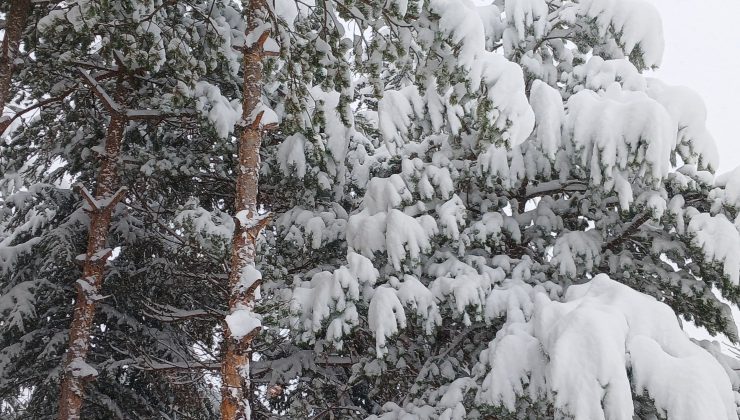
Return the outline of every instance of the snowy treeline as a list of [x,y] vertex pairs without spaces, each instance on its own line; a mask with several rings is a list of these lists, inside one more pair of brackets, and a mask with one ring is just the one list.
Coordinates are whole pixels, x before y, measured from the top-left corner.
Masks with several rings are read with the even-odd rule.
[[[440,419],[712,420],[739,419],[740,363],[715,342],[692,340],[683,330],[688,321],[732,342],[740,340],[730,306],[740,304],[740,169],[715,178],[719,155],[706,127],[703,101],[692,91],[643,76],[643,71],[660,65],[664,42],[659,14],[644,0],[438,0],[416,1],[190,0],[50,1],[11,0],[0,5],[4,34],[0,60],[0,98],[4,103],[0,137],[0,418],[54,419],[67,398],[81,398],[81,419],[136,418],[196,419],[229,418],[222,402],[246,393],[250,402],[237,417],[311,419]],[[251,356],[252,363],[231,364],[231,354]],[[228,387],[228,371],[238,376],[239,391]]]

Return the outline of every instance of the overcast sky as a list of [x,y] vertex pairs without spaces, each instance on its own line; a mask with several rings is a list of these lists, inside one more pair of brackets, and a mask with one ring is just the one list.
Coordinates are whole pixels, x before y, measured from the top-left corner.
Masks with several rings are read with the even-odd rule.
[[740,135],[737,127],[740,122],[740,76],[739,72],[740,38],[740,0],[649,0],[658,8],[662,15],[666,47],[661,68],[657,72],[658,77],[668,83],[687,86],[698,92],[704,98],[708,111],[708,127],[717,143],[720,154],[720,173],[731,170],[740,165]]

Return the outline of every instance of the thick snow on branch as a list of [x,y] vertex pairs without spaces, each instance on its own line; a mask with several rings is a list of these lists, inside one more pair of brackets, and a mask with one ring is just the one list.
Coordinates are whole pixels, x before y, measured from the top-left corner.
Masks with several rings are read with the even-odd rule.
[[70,363],[68,367],[71,374],[77,377],[87,378],[88,377],[93,377],[98,375],[98,371],[86,362],[81,358],[77,357]]
[[304,136],[300,134],[294,134],[284,139],[280,145],[278,151],[278,160],[281,170],[284,174],[303,179],[306,174],[306,169],[305,144],[306,140]]
[[434,327],[442,324],[442,320],[437,303],[439,301],[430,290],[414,276],[405,274],[403,282],[398,282],[398,278],[392,277],[390,283],[393,287],[397,288],[397,296],[402,303],[415,311],[424,322],[424,329],[427,334],[432,334]]
[[391,90],[385,91],[383,96],[378,102],[378,117],[379,129],[385,141],[393,145],[402,145],[405,133],[408,129],[412,122],[412,118],[422,116],[424,112],[424,104],[416,86],[409,86],[399,90]]
[[[644,156],[654,170],[669,167],[670,153],[675,151],[685,163],[694,165],[703,170],[715,171],[718,165],[718,153],[713,139],[706,127],[706,109],[702,100],[696,93],[685,87],[668,85],[658,80],[644,77],[629,61],[622,59],[607,60],[594,56],[586,63],[575,67],[567,82],[570,88],[577,92],[568,99],[568,121],[582,121],[581,128],[588,127],[588,118],[578,113],[583,110],[599,114],[600,125],[591,127],[607,136],[612,136],[617,146],[620,138],[633,143],[637,134],[654,152]],[[547,95],[542,82],[534,81],[530,98],[537,117],[537,141],[542,144],[542,151],[548,151],[546,147],[557,133],[554,117],[560,114],[554,91]],[[589,95],[619,102],[627,111],[615,108],[599,110],[600,105],[586,102],[578,106]],[[565,135],[574,134],[573,128],[567,124]],[[651,114],[650,119],[656,124],[646,124],[645,119]],[[635,118],[630,112],[641,114],[645,118]],[[542,124],[547,124],[549,130],[543,133]],[[622,115],[616,119],[606,114]],[[616,150],[623,153],[620,145]],[[672,139],[666,137],[672,132]],[[640,130],[631,133],[627,130]],[[613,163],[607,159],[606,164]]]
[[719,155],[713,138],[706,127],[707,111],[703,100],[698,94],[686,87],[668,85],[656,79],[647,79],[648,86],[647,94],[663,105],[671,116],[678,129],[677,146],[678,151],[685,163],[697,165],[701,169],[717,170],[719,162]]
[[692,342],[683,331],[674,312],[666,305],[600,274],[587,283],[570,287],[561,302],[551,300],[546,294],[522,283],[511,283],[493,291],[488,301],[487,313],[496,316],[507,314],[507,322],[480,358],[489,369],[477,397],[480,402],[502,406],[514,411],[516,398],[523,397],[536,401],[544,398],[553,402],[556,410],[579,420],[632,420],[634,415],[633,394],[646,394],[653,399],[659,414],[673,420],[713,419],[718,420],[737,419],[731,381],[722,365],[709,353]]
[[347,243],[350,248],[369,258],[377,251],[386,251],[390,262],[397,269],[401,269],[401,263],[410,259],[412,265],[417,263],[421,253],[427,251],[430,247],[430,237],[438,232],[438,227],[434,219],[428,215],[423,215],[415,217],[395,208],[411,198],[410,190],[403,178],[397,174],[387,178],[374,178],[369,184],[363,202],[363,210],[349,217],[347,229]]
[[714,216],[707,213],[701,213],[692,216],[688,226],[688,231],[694,235],[693,240],[694,244],[700,248],[706,258],[721,263],[725,274],[733,284],[737,285],[740,281],[740,233],[737,226],[721,214]]
[[192,228],[191,235],[195,235],[196,239],[204,245],[208,244],[208,237],[213,236],[224,238],[224,240],[229,240],[233,237],[234,225],[233,220],[225,213],[217,211],[209,211],[200,206],[197,200],[191,200],[186,203],[186,208],[177,213],[174,220],[180,226],[186,225]]
[[234,130],[235,125],[239,122],[242,116],[242,112],[241,101],[237,99],[230,100],[223,95],[218,87],[205,81],[198,81],[193,90],[181,83],[177,87],[188,96],[196,97],[196,111],[208,120],[213,126],[217,134],[223,138],[227,138]]
[[336,205],[329,211],[325,211],[317,213],[297,207],[285,213],[277,220],[276,224],[284,233],[284,240],[293,242],[298,246],[305,249],[318,249],[326,244],[337,240],[344,237],[344,233],[346,225],[347,214],[341,206]]
[[575,279],[577,272],[576,264],[584,266],[590,271],[600,262],[601,258],[602,244],[599,232],[595,230],[583,232],[579,231],[568,232],[561,234],[555,242],[551,264],[559,269],[560,274]]
[[368,313],[368,325],[370,330],[374,333],[376,341],[376,352],[378,357],[382,357],[387,352],[386,343],[387,338],[396,334],[400,328],[405,328],[406,324],[406,318],[404,309],[394,289],[382,286],[376,289],[369,306]]
[[584,88],[595,91],[604,90],[617,81],[625,90],[638,91],[645,91],[647,87],[647,83],[646,79],[632,63],[625,59],[617,59],[605,60],[597,56],[593,56],[586,63],[576,66],[573,70],[572,79],[570,82],[577,91]]
[[247,336],[255,330],[261,327],[261,317],[257,314],[246,308],[242,308],[234,311],[225,317],[225,320],[228,326],[232,338],[238,340],[245,336]]
[[430,5],[433,12],[442,17],[439,22],[440,30],[451,38],[452,42],[459,46],[455,59],[458,64],[468,72],[467,77],[470,82],[470,89],[475,93],[482,86],[486,87],[487,98],[493,105],[493,109],[487,112],[487,119],[493,122],[495,128],[503,132],[503,137],[513,145],[523,142],[530,134],[534,125],[534,114],[526,98],[523,72],[520,66],[507,60],[504,56],[486,50],[486,33],[485,26],[477,9],[473,4],[466,1],[442,0],[431,0]]
[[507,23],[515,29],[517,40],[524,40],[527,35],[527,30],[531,28],[533,30],[535,38],[540,38],[544,36],[548,23],[548,4],[543,0],[507,0],[505,3],[505,11]]
[[374,268],[372,262],[362,255],[351,252],[347,255],[348,265],[340,267],[333,272],[324,271],[314,274],[309,282],[302,282],[294,289],[291,304],[291,310],[295,316],[293,320],[294,324],[303,331],[302,340],[311,341],[315,338],[314,334],[321,330],[324,322],[329,321],[325,338],[341,349],[343,336],[349,333],[359,320],[355,303],[360,299],[362,290],[366,290],[375,283],[379,275],[378,270]]
[[549,159],[554,160],[562,141],[562,126],[565,120],[565,113],[563,100],[559,92],[545,83],[536,79],[533,83],[530,94],[530,103],[534,111],[536,124],[534,134],[534,138],[542,151]]
[[37,281],[27,281],[16,285],[0,295],[0,312],[4,317],[4,328],[7,330],[14,328],[20,331],[25,331],[25,320],[33,318],[36,314],[35,310],[36,298],[33,290],[38,287]]
[[710,198],[712,198],[720,205],[726,205],[740,209],[740,166],[731,171],[718,176],[715,181],[715,185],[719,188],[714,189],[710,194]]
[[675,148],[677,128],[669,114],[663,106],[643,93],[622,90],[618,84],[612,84],[602,95],[589,90],[584,90],[572,96],[568,101],[568,115],[566,119],[565,131],[572,142],[581,165],[590,169],[592,184],[597,185],[603,184],[606,191],[615,190],[619,195],[623,209],[632,201],[631,178],[635,176],[645,177],[649,181],[658,182],[666,176],[670,167],[670,153]]
[[601,36],[603,36],[610,30],[619,35],[619,41],[622,45],[625,53],[629,56],[638,46],[643,55],[643,60],[646,67],[660,66],[664,49],[664,43],[662,25],[659,13],[650,3],[640,0],[582,0],[575,5],[578,9],[578,14],[585,17],[595,19]]

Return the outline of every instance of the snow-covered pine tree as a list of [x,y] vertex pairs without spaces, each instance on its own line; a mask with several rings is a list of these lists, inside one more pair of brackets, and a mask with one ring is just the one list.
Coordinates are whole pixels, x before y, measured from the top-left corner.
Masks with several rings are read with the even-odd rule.
[[[12,418],[50,418],[56,416],[61,362],[66,347],[75,281],[81,276],[75,258],[84,252],[88,220],[81,197],[69,187],[74,181],[92,189],[111,104],[100,100],[101,91],[112,92],[117,81],[113,75],[121,64],[132,70],[122,78],[128,94],[117,101],[128,118],[118,163],[120,184],[129,187],[127,199],[114,209],[108,247],[118,255],[107,263],[87,361],[98,373],[87,389],[82,418],[151,417],[176,417],[185,413],[198,418],[211,418],[217,411],[216,394],[203,379],[203,371],[189,369],[215,359],[214,329],[222,315],[225,258],[231,221],[221,213],[231,206],[233,145],[219,133],[240,117],[229,102],[239,96],[239,81],[231,76],[239,66],[239,53],[233,49],[243,42],[244,27],[239,9],[228,2],[117,2],[115,6],[81,1],[66,3],[38,22],[35,55],[21,70],[18,79],[26,102],[47,101],[39,115],[3,139],[2,158],[2,274],[0,304],[3,321],[0,346],[0,398],[4,401],[19,400],[21,408],[7,415]],[[92,88],[82,83],[80,68],[97,81]],[[202,225],[222,226],[203,233]],[[195,115],[179,115],[183,109],[195,110]],[[200,210],[212,210],[205,218]]]
[[[255,396],[255,417],[562,418],[735,418],[736,366],[711,344],[690,342],[681,331],[675,313],[736,340],[734,321],[716,292],[737,304],[739,173],[713,179],[716,157],[698,97],[687,91],[644,78],[639,71],[659,63],[662,41],[654,11],[642,2],[512,0],[479,7],[457,0],[425,2],[275,2],[270,19],[281,56],[266,60],[262,102],[274,110],[281,129],[266,137],[258,200],[277,220],[258,247],[265,317],[252,378],[265,385]],[[3,142],[2,159],[0,334],[0,399],[13,417],[52,417],[74,282],[79,276],[74,257],[83,252],[88,220],[68,181],[91,185],[96,172],[89,159],[104,128],[102,104],[86,89],[75,89],[81,60],[107,90],[115,50],[122,50],[126,65],[142,69],[129,77],[131,107],[172,111],[194,104],[203,119],[199,125],[166,119],[157,124],[129,125],[124,139],[122,183],[131,189],[125,204],[115,211],[109,245],[121,253],[108,264],[89,361],[100,373],[88,389],[87,418],[214,416],[215,396],[191,370],[214,360],[225,295],[226,260],[233,231],[233,127],[239,118],[238,51],[245,29],[240,11],[222,3],[199,2],[188,4],[129,2],[110,8],[81,0],[62,4],[54,28],[41,24],[43,47],[20,75],[32,102],[73,90]]]
[[277,416],[306,417],[450,419],[454,418],[737,419],[737,362],[723,355],[714,343],[692,341],[683,332],[677,315],[737,342],[737,333],[727,301],[737,306],[740,274],[737,176],[713,177],[718,155],[704,124],[705,110],[695,93],[645,77],[640,71],[659,64],[663,43],[658,14],[645,2],[510,0],[479,7],[459,0],[434,0],[427,2],[390,2],[385,9],[365,3],[332,6],[345,22],[344,45],[354,46],[351,85],[336,90],[321,78],[327,49],[318,44],[317,83],[307,87],[315,101],[296,131],[286,130],[268,154],[261,184],[277,223],[266,233],[259,264],[266,289],[288,306],[294,317],[283,329],[300,348],[282,347],[284,358],[271,361],[270,384],[283,389],[264,401]]
[[[223,352],[219,322],[226,297],[224,263],[234,224],[228,213],[234,214],[234,127],[241,116],[238,56],[246,33],[240,14],[218,3],[213,7],[186,11],[209,18],[196,34],[206,42],[185,39],[177,47],[193,48],[215,42],[207,37],[218,35],[228,39],[215,56],[196,50],[201,60],[174,73],[167,65],[157,72],[144,67],[133,77],[144,79],[132,102],[145,109],[193,104],[202,118],[198,126],[165,120],[166,127],[128,129],[123,144],[122,184],[130,187],[125,206],[114,214],[109,247],[117,250],[118,256],[109,262],[99,307],[90,362],[100,373],[89,389],[87,416],[105,416],[111,413],[131,413],[141,417],[153,412],[176,413],[182,408],[203,418],[213,417],[214,402],[201,399],[215,396],[202,388],[214,384],[198,375],[214,366],[219,351]],[[267,59],[263,109],[269,114],[272,106],[283,119],[283,129],[270,139],[272,146],[280,143],[287,133],[305,133],[320,127],[320,111],[314,98],[325,90],[329,100],[339,100],[339,91],[351,86],[346,43],[342,26],[324,6],[302,6],[290,1],[274,4],[268,19],[276,37],[265,40],[268,51],[280,51],[280,56]],[[95,97],[83,94],[69,108],[45,108],[47,121],[34,122],[10,139],[14,148],[3,150],[15,184],[6,183],[13,198],[24,185],[44,182],[65,193],[69,191],[56,185],[65,176],[84,182],[94,176],[94,169],[86,163],[87,148],[74,146],[80,138],[40,144],[34,141],[56,125],[54,110],[65,123],[62,129],[97,128],[79,111],[85,104],[100,107],[100,102],[83,101]],[[46,360],[56,369],[58,353],[48,351],[39,356],[33,348],[7,346],[7,395],[12,398],[30,389],[16,384],[23,380],[36,386],[25,411],[37,417],[49,416],[46,401],[54,401],[55,371],[42,386],[30,379],[30,363]],[[52,57],[70,45],[96,41],[85,36],[91,28],[79,19],[79,10],[73,5],[58,15],[67,19],[54,35],[65,30],[83,39],[61,38],[47,51]],[[280,329],[270,328],[259,351],[266,356],[294,353]],[[106,27],[111,20],[154,16],[150,12],[128,15],[128,7],[108,17],[108,8],[89,12],[95,20],[101,12],[106,20],[90,23],[92,28]],[[19,319],[34,320],[34,313],[21,314],[23,308],[39,309],[38,301],[16,305],[12,286],[7,294],[8,313]],[[47,166],[58,156],[65,165],[54,172],[34,165],[23,167],[23,157],[39,154]],[[87,48],[77,48],[69,62],[87,61],[85,68],[105,72],[110,63],[89,64],[100,55],[76,57]],[[53,87],[46,79],[36,80],[27,72],[38,98]],[[49,319],[68,318],[68,310],[57,302],[50,302]],[[272,210],[276,190],[267,188],[261,200]],[[24,331],[10,328],[5,342],[16,344]],[[14,232],[27,213],[20,211],[5,231]],[[54,248],[64,252],[72,247],[70,242],[54,241]],[[72,279],[53,279],[62,296],[70,290],[59,287]],[[263,375],[270,363],[257,365],[257,373]],[[78,211],[78,202],[70,195],[71,211]],[[322,89],[308,91],[303,87],[321,83]],[[31,289],[29,299],[35,298],[37,286],[23,284]],[[276,288],[263,290],[268,302]],[[50,335],[50,331],[39,328],[34,335]],[[61,149],[44,150],[57,144],[70,144]],[[21,240],[15,237],[6,243],[10,247]],[[162,372],[183,376],[161,378]],[[174,98],[166,89],[175,85]],[[57,63],[52,58],[36,64]],[[63,208],[56,203],[46,203],[51,208]],[[133,47],[122,55],[137,54]],[[265,184],[271,185],[277,178],[267,178]],[[208,76],[195,77],[206,68]],[[68,255],[58,258],[63,262],[71,261]],[[24,283],[17,277],[10,284]],[[142,396],[139,390],[154,390]],[[172,8],[155,9],[172,13]],[[62,273],[74,273],[66,266]],[[321,55],[313,50],[318,43]],[[265,153],[278,152],[277,146]]]
[[[339,90],[349,85],[348,45],[340,34],[345,30],[337,20],[333,4],[303,4],[288,0],[268,4],[253,2],[243,8],[247,27],[243,66],[243,103],[236,170],[235,219],[236,235],[233,239],[229,283],[230,293],[222,349],[222,394],[221,417],[225,419],[255,417],[272,414],[269,405],[263,405],[264,388],[252,386],[250,371],[257,373],[258,385],[264,379],[259,377],[273,370],[271,364],[276,357],[295,350],[275,321],[287,313],[280,304],[274,306],[269,303],[277,300],[274,287],[261,288],[261,274],[255,268],[256,238],[270,217],[264,211],[274,211],[274,204],[284,205],[279,201],[290,197],[291,189],[282,189],[280,172],[270,172],[269,165],[261,166],[260,154],[273,163],[279,151],[296,145],[290,139],[304,138],[316,126],[309,119],[314,110],[317,92],[305,88],[320,81],[328,91],[339,96]],[[254,314],[255,299],[261,295],[267,304],[257,311],[265,314],[267,322],[258,350],[263,363],[250,368],[252,355],[251,342],[260,327],[260,316]],[[261,147],[266,127],[277,127],[279,122],[280,130],[270,133],[265,142],[266,147]],[[258,171],[265,177],[258,192]],[[271,254],[271,249],[264,248],[265,255]],[[257,402],[250,407],[249,398]]]

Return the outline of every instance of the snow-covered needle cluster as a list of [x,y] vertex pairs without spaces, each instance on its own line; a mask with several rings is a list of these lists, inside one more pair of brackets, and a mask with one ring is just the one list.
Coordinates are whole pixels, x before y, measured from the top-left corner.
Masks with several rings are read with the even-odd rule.
[[[71,363],[86,378],[82,418],[218,418],[224,340],[254,336],[251,365],[238,373],[247,379],[252,418],[415,420],[489,419],[736,420],[740,406],[740,363],[716,342],[692,340],[683,330],[688,321],[734,343],[740,338],[730,309],[740,304],[740,169],[715,177],[719,155],[705,124],[706,109],[695,92],[644,76],[643,71],[660,65],[664,42],[659,15],[644,0],[325,0],[274,0],[258,13],[233,0],[153,0],[32,2],[13,0],[0,5],[10,35],[14,7],[28,7],[16,55],[8,66],[0,50],[0,81],[11,75],[0,140],[0,418],[55,418],[69,338],[76,290],[93,285],[96,293],[85,295],[96,306],[85,357]],[[247,211],[234,206],[236,177],[249,171],[236,159],[240,133],[260,129],[258,208]],[[233,231],[260,225],[255,264],[242,266],[233,291],[228,282]],[[262,47],[261,97],[244,98],[243,57],[257,43]],[[110,229],[97,254],[88,251],[97,211],[109,213]],[[102,201],[79,195],[107,180],[116,185]],[[116,118],[124,122],[119,153],[110,156],[111,128]],[[256,305],[230,302],[230,294],[245,292],[257,299]],[[100,259],[101,282],[82,275]],[[112,161],[116,171],[107,179],[100,161]],[[245,118],[244,103],[257,103]]]

